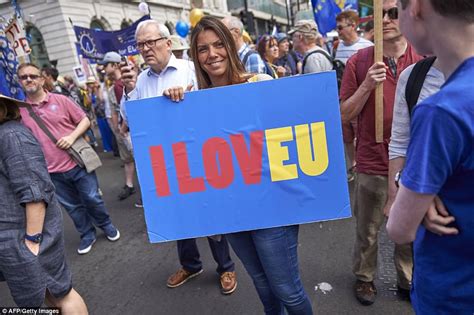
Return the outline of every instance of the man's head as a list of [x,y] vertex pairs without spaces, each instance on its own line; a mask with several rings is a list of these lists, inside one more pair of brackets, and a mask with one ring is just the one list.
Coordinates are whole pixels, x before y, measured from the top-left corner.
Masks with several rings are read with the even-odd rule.
[[[461,28],[465,25],[472,28],[474,24],[474,1],[470,0],[399,0],[400,25],[403,33],[415,48],[419,54],[428,55],[437,54],[433,50],[433,43],[439,41],[436,36],[439,36],[435,30],[443,31],[447,32],[448,28],[453,28],[459,33]],[[469,40],[469,36],[465,35],[467,40]]]
[[344,42],[350,43],[354,41],[358,38],[357,31],[357,27],[359,23],[359,17],[356,11],[348,10],[344,11],[337,15],[336,20],[336,27],[338,34],[339,38]]
[[68,89],[72,89],[71,88],[76,86],[76,84],[72,76],[68,75],[65,75],[64,77],[65,85]]
[[45,80],[41,73],[40,69],[36,65],[29,63],[24,63],[19,66],[17,72],[20,83],[25,93],[28,97],[33,96],[44,93],[43,88],[44,83],[45,85]]
[[229,16],[224,18],[223,17],[222,21],[230,31],[234,40],[238,50],[244,44],[243,35],[244,27],[242,22],[237,18],[233,16]]
[[279,55],[282,56],[286,55],[289,51],[289,43],[288,36],[284,33],[277,33],[275,36],[276,39],[278,44],[279,51]]
[[318,38],[322,36],[321,35],[318,30],[316,23],[312,20],[301,20],[296,23],[294,28],[287,33],[292,36],[293,43],[294,49],[303,54],[310,49],[315,46],[316,46]]
[[41,70],[41,74],[45,81],[44,86],[48,91],[52,91],[54,89],[54,85],[57,80],[59,73],[57,69],[52,67],[43,67]]
[[154,20],[146,20],[139,23],[136,30],[136,36],[137,47],[145,62],[154,72],[160,73],[168,64],[171,54],[171,40],[169,39],[170,35],[169,31],[165,25],[161,24]]
[[103,67],[105,74],[109,79],[114,80],[120,79],[120,72],[119,65],[121,61],[121,56],[117,53],[113,51],[109,52],[107,52],[104,56],[104,57],[100,63]]
[[367,22],[364,27],[364,34],[363,36],[364,38],[373,42],[374,40],[374,24],[373,20],[371,20]]
[[171,35],[170,38],[172,43],[171,48],[171,49],[173,53],[177,59],[183,59],[184,53],[185,51],[189,49],[189,46],[186,41],[179,36],[175,35]]
[[400,39],[402,36],[399,26],[397,0],[383,0],[383,41],[394,41]]

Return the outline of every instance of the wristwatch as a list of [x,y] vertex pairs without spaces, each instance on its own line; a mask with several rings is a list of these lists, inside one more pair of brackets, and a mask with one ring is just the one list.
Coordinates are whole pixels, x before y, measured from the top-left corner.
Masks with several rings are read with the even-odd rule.
[[37,233],[39,234],[31,235],[25,234],[25,239],[35,243],[36,243],[40,244],[43,238],[43,234],[41,233]]
[[395,175],[395,179],[394,177],[396,187],[399,188],[399,183],[401,178],[402,170],[398,171]]

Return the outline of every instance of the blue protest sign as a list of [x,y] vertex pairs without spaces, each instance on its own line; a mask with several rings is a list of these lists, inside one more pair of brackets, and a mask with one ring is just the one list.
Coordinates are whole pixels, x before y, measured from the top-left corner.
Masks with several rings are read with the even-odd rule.
[[158,242],[310,222],[350,217],[350,207],[345,168],[335,72],[327,72],[254,83],[236,85],[187,93],[184,100],[177,104],[164,97],[159,97],[127,102],[126,106],[142,194],[149,237],[151,242]]
[[137,25],[142,21],[150,19],[150,15],[145,15],[128,27],[117,31],[107,31],[84,28],[77,26],[73,26],[80,51],[83,57],[89,59],[98,60],[102,59],[105,54],[110,51],[118,52],[121,56],[130,55],[134,55],[138,54],[136,47],[135,32]]

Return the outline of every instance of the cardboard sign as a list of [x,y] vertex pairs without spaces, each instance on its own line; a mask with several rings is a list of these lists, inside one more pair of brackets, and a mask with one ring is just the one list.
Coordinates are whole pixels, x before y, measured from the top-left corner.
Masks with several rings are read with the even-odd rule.
[[31,54],[31,50],[25,35],[25,32],[22,27],[20,22],[15,17],[6,28],[5,33],[10,43],[13,50],[17,57],[20,57]]
[[126,106],[142,194],[149,237],[151,242],[159,242],[273,227],[350,217],[351,213],[345,167],[336,79],[334,71],[261,82],[243,84],[186,93],[184,101],[175,104],[164,96],[128,102]]
[[86,82],[86,74],[85,74],[82,66],[77,66],[73,67],[73,70],[76,80],[79,84],[82,84]]

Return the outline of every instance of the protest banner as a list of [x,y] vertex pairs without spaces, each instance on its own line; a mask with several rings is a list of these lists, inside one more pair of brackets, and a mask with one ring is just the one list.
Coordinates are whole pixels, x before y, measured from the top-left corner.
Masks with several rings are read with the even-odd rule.
[[5,33],[9,41],[14,52],[17,57],[22,57],[27,55],[31,53],[31,50],[28,42],[21,22],[18,18],[14,17],[5,29]]
[[350,207],[344,159],[337,87],[334,71],[253,83],[243,84],[186,93],[184,101],[177,104],[164,97],[159,97],[127,102],[126,107],[144,205],[149,238],[151,242],[161,242],[173,240],[350,217]]
[[128,27],[117,31],[106,31],[86,28],[77,26],[73,26],[78,44],[80,49],[80,54],[85,58],[97,61],[102,59],[107,52],[114,51],[123,56],[134,55],[139,54],[136,47],[135,32],[136,28],[140,22],[151,18],[147,15],[141,18]]

